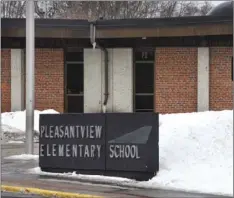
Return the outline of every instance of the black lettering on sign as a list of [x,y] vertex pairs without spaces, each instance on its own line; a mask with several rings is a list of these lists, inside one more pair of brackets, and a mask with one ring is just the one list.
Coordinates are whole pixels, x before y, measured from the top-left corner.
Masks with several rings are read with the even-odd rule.
[[61,138],[61,139],[65,138],[74,139],[72,138],[81,139],[101,139],[102,137],[102,126],[95,125],[87,126],[78,125],[74,126],[62,126],[64,125],[56,126],[51,126],[53,125],[48,126],[42,125],[40,128],[40,137],[43,138],[50,139],[57,138]]
[[76,158],[93,158],[97,159],[101,157],[101,145],[95,144],[90,145],[76,144],[40,144],[40,157],[45,157],[43,156],[51,157],[71,157]]
[[110,151],[109,157],[112,158],[118,158],[135,159],[140,159],[138,147],[137,145],[110,145],[109,148],[109,153]]

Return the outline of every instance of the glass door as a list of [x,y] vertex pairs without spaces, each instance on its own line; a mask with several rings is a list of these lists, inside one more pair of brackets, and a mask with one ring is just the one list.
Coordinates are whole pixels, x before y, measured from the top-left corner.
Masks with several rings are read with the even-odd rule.
[[65,67],[65,76],[66,80],[65,85],[66,83],[65,90],[65,96],[66,112],[71,113],[83,113],[84,109],[84,71],[83,54],[83,50],[75,49],[68,49],[65,56],[66,56]]
[[136,49],[134,54],[134,58],[135,64],[134,62],[135,68],[134,82],[135,88],[134,98],[135,100],[135,112],[154,112],[154,52],[155,54],[154,49]]

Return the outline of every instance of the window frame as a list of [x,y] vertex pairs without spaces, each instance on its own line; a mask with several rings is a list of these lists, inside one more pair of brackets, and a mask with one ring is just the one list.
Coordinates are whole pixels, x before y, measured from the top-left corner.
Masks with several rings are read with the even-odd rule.
[[[155,106],[156,108],[155,99],[155,68],[156,70],[155,61],[155,57],[156,59],[155,52],[155,48],[137,48],[133,49],[133,112],[155,112]],[[142,63],[151,64],[152,62],[153,66],[153,93],[136,93],[136,64],[138,63]],[[153,107],[152,111],[149,111],[149,109],[136,109],[136,96],[143,96],[141,95],[148,96],[152,96],[153,98]],[[153,60],[136,60],[136,51],[141,51],[142,53],[147,52],[153,52],[154,55]]]

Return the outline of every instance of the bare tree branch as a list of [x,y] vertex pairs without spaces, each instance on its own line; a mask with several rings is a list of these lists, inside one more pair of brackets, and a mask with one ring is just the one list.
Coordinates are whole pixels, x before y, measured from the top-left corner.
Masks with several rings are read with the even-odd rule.
[[[136,18],[144,18],[167,17],[186,16],[205,15],[209,12],[212,7],[211,3],[207,1],[203,2],[185,1],[35,1],[35,11],[36,17],[43,18],[58,18],[79,19],[83,19],[94,20],[102,18],[105,19],[113,19]],[[1,1],[1,17],[6,18],[20,18],[25,17],[25,1]]]

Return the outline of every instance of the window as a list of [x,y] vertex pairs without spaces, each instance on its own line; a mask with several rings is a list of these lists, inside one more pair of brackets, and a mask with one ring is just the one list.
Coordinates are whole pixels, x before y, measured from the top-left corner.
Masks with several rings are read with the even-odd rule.
[[136,49],[134,53],[134,61],[135,71],[134,80],[135,90],[134,94],[135,108],[135,112],[153,112],[154,110],[154,50],[152,49]]
[[84,71],[83,54],[83,50],[75,49],[68,49],[65,56],[66,58],[65,66],[66,70],[65,76],[66,82],[65,94],[66,106],[66,112],[71,113],[83,113],[84,109],[83,107],[84,105],[84,93],[83,95],[84,89]]

